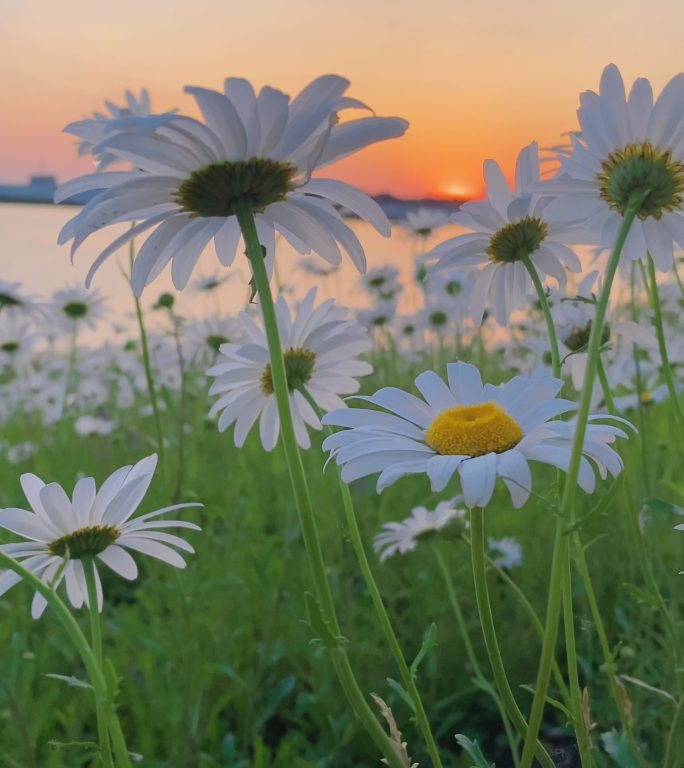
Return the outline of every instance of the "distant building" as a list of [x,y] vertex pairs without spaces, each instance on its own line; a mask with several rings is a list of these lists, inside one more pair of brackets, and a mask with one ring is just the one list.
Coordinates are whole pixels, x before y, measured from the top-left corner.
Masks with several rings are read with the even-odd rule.
[[[25,185],[0,185],[0,202],[53,204],[53,195],[58,185],[54,176],[31,176],[29,183]],[[94,194],[92,192],[74,196],[67,203],[82,205]]]

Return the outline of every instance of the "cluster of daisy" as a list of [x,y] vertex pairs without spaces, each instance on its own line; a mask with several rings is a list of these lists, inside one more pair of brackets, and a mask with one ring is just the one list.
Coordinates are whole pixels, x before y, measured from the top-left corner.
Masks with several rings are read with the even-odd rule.
[[[387,524],[375,540],[381,559],[413,549],[419,540],[465,526],[464,515],[488,507],[503,486],[514,508],[525,506],[534,490],[532,464],[553,466],[586,493],[624,468],[615,441],[628,438],[631,425],[615,412],[668,395],[677,402],[683,366],[677,268],[684,241],[684,75],[674,78],[655,101],[647,80],[637,80],[628,96],[616,66],[604,69],[599,91],[582,93],[578,129],[570,134],[570,146],[556,153],[558,170],[552,179],[542,180],[538,145],[533,141],[518,154],[513,186],[493,159],[484,162],[485,200],[463,204],[448,220],[460,233],[429,249],[432,237],[449,222],[441,211],[419,210],[406,217],[405,228],[416,244],[415,284],[404,285],[396,266],[381,266],[366,272],[366,254],[344,215],[351,212],[388,237],[391,225],[379,205],[357,188],[316,172],[372,143],[401,136],[408,126],[402,118],[365,115],[369,107],[346,93],[350,83],[334,74],[317,78],[294,98],[267,86],[257,93],[247,80],[228,77],[220,90],[189,86],[202,120],[174,112],[152,113],[147,93],[68,127],[97,162],[97,171],[65,183],[56,194],[57,203],[88,192],[92,197],[61,230],[59,243],[71,242],[72,256],[93,233],[114,224],[131,224],[99,253],[87,276],[88,287],[104,261],[139,236],[145,237],[132,263],[130,281],[136,297],[169,266],[175,288],[186,288],[201,255],[211,245],[225,268],[245,249],[262,318],[250,313],[185,323],[173,311],[173,296],[163,295],[156,306],[169,312],[169,333],[150,337],[153,378],[135,345],[78,354],[77,335],[103,315],[103,299],[77,286],[57,292],[48,311],[11,284],[0,284],[0,352],[11,375],[0,391],[0,413],[5,420],[18,410],[40,410],[46,423],[73,416],[80,434],[107,434],[117,426],[109,415],[136,403],[147,385],[183,393],[191,367],[210,377],[211,414],[240,448],[255,427],[267,452],[283,439],[295,487],[302,465],[291,456],[312,446],[310,431],[329,430],[323,444],[347,484],[376,474],[378,493],[409,475],[425,475],[434,494],[457,486],[461,496],[430,511],[421,505],[404,522]],[[155,517],[180,505],[132,518],[151,481],[156,459],[152,456],[113,474],[97,492],[93,478],[79,480],[70,499],[61,488],[25,474],[21,482],[32,510],[0,510],[0,525],[26,540],[1,547],[52,588],[62,581],[75,608],[89,602],[85,568],[93,568],[99,608],[102,600],[96,560],[129,579],[138,573],[129,549],[181,566],[178,550],[193,551],[183,539],[157,529],[196,526],[178,521],[157,522]],[[445,378],[430,369],[414,378],[419,396],[390,385],[346,403],[373,368],[361,357],[372,348],[372,336],[407,353],[469,349],[487,318],[507,331],[499,337],[502,365],[513,374],[502,384],[483,383],[479,368],[458,358],[446,365]],[[317,305],[315,289],[293,310],[281,294],[273,307],[267,281],[274,271],[278,236],[306,259],[317,253],[334,270],[345,254],[361,273],[373,306],[353,318],[331,299]],[[72,342],[69,356],[35,350],[37,332],[25,318],[57,318]],[[627,301],[612,294],[607,323],[602,324],[616,263],[602,271],[604,254],[623,238],[623,280],[633,288]],[[645,306],[643,290],[658,291],[643,265],[675,276],[665,302]],[[509,568],[523,562],[518,543],[506,538],[489,542],[496,563]],[[583,276],[577,246],[592,246],[600,272]],[[0,594],[21,578],[12,570],[0,574]],[[559,397],[567,377],[581,397]],[[220,273],[199,287],[210,292],[225,279]],[[46,605],[39,593],[31,611],[37,617]],[[589,412],[595,366],[600,383]],[[530,760],[535,732],[526,743],[523,761]],[[363,111],[364,117],[343,120],[351,109]],[[410,315],[399,309],[403,301],[414,302]],[[543,702],[545,681],[534,695]]]

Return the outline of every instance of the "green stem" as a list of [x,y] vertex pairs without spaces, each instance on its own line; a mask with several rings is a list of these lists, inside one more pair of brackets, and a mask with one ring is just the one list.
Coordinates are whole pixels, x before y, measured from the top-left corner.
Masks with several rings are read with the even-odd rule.
[[576,530],[572,535],[575,555],[578,570],[583,581],[590,610],[601,648],[612,697],[614,701],[623,730],[627,738],[633,756],[640,767],[645,768],[646,764],[636,741],[629,715],[625,708],[624,698],[621,694],[619,689],[613,653],[610,647],[604,625],[600,608],[592,584],[583,546]]
[[[87,590],[91,632],[91,645],[94,657],[99,669],[103,671],[102,637],[95,582],[94,570],[95,566],[91,558],[85,558],[82,563],[85,576]],[[100,753],[103,765],[107,768],[113,765],[113,760],[108,725],[108,701],[96,697],[96,712],[98,727]]]
[[433,550],[447,590],[449,601],[454,613],[461,638],[470,664],[474,671],[475,679],[480,681],[480,686],[490,694],[496,706],[502,721],[513,760],[515,768],[519,765],[519,757],[516,734],[514,733],[502,702],[494,688],[483,674],[473,649],[467,625],[461,609],[450,571],[438,547],[434,547]]
[[607,374],[600,355],[597,362],[597,372],[607,410],[612,415],[616,415],[617,411],[608,379]]
[[[336,473],[346,519],[349,538],[351,542],[365,583],[368,590],[381,628],[399,670],[401,678],[414,706],[416,719],[429,753],[434,768],[444,768],[439,753],[422,700],[413,675],[407,663],[383,601],[368,560],[356,517],[351,494],[347,485],[342,481],[340,468],[336,466]],[[299,391],[320,418],[323,414],[305,387],[301,386]],[[333,431],[329,426],[324,426],[324,430],[327,435],[332,435]]]
[[185,464],[184,460],[185,438],[185,424],[187,413],[187,375],[179,329],[181,321],[176,315],[172,306],[169,311],[172,324],[173,334],[180,374],[180,385],[177,433],[177,456],[175,488],[172,494],[172,503],[177,503],[182,494]]
[[[544,631],[544,627],[535,610],[521,589],[502,567],[496,564],[492,558],[485,554],[485,560],[488,567],[497,573],[498,576],[506,583],[518,600],[521,606],[526,612],[540,639],[543,639]],[[570,701],[569,692],[558,665],[554,658],[553,665],[553,674],[564,704],[570,709]],[[464,536],[464,541],[471,547],[471,541]]]
[[680,275],[677,263],[677,256],[673,260],[673,270],[677,284],[683,297],[684,297],[684,284]]
[[672,722],[668,738],[663,768],[680,768],[684,763],[684,697],[680,697]]
[[[582,697],[579,680],[572,595],[572,576],[570,560],[569,544],[566,540],[561,556],[563,561],[560,565],[562,572],[561,596],[563,612],[563,622],[566,645],[566,656],[570,689],[570,707],[577,737],[582,767],[593,763],[590,755],[591,743],[587,725],[584,719]],[[546,324],[550,344],[553,376],[561,379],[561,367],[559,343],[547,296],[537,272],[529,256],[524,256],[523,262],[534,284]],[[563,524],[562,518],[556,520],[557,536],[562,536]],[[563,486],[560,473],[558,470],[556,474],[559,487]],[[551,664],[556,664],[554,658]]]
[[[484,514],[482,509],[473,508],[470,515],[471,527],[471,552],[473,576],[477,606],[485,644],[497,688],[508,716],[522,737],[528,732],[528,725],[517,704],[507,678],[495,630],[486,579],[485,559],[484,555],[485,551]],[[544,747],[536,738],[532,746],[533,752],[544,768],[554,768],[554,764]]]
[[649,299],[654,315],[654,323],[662,364],[663,374],[667,388],[675,409],[675,414],[679,423],[680,431],[684,432],[684,416],[675,385],[668,354],[658,290],[655,266],[652,258],[649,253],[647,257]]
[[[590,335],[587,351],[587,364],[580,400],[570,461],[561,503],[560,519],[564,524],[575,525],[575,502],[577,483],[589,414],[594,381],[596,376],[597,363],[610,294],[621,253],[632,223],[648,191],[640,191],[633,194],[626,209],[613,251],[607,265],[603,289],[596,306],[596,312]],[[521,768],[531,768],[536,739],[541,725],[557,637],[564,575],[564,569],[557,559],[567,556],[561,544],[562,533],[558,531],[556,537],[550,580],[545,633],[530,717],[530,725],[522,755]]]
[[269,352],[273,387],[280,420],[280,434],[289,470],[317,604],[323,629],[331,636],[326,643],[341,685],[353,710],[382,754],[392,768],[403,768],[403,761],[368,704],[356,680],[340,637],[340,631],[330,587],[328,582],[316,524],[301,456],[294,431],[290,403],[290,396],[272,295],[252,211],[246,204],[240,202],[235,209],[252,268],[254,283],[259,298]]
[[522,261],[528,272],[531,278],[541,305],[542,312],[545,320],[549,337],[553,375],[559,379],[561,376],[561,366],[558,341],[555,326],[552,317],[547,296],[540,278],[529,256],[526,255],[522,257]]
[[[165,447],[160,413],[150,358],[147,336],[140,299],[134,292],[131,283],[131,290],[133,295],[140,337],[143,367],[145,372],[148,393],[153,412],[160,465],[164,479],[166,478]],[[130,265],[132,270],[135,255],[134,244],[132,240],[129,246]]]
[[[104,675],[95,655],[81,629],[69,610],[57,593],[12,557],[0,551],[0,564],[16,573],[33,589],[44,597],[62,625],[85,666],[90,682],[93,688],[96,705],[96,711],[108,714],[111,728],[112,719],[116,719],[116,714],[99,708],[107,705],[108,699],[108,692],[107,685]],[[100,717],[98,713],[98,729],[100,733],[100,744],[104,739],[100,730]],[[108,763],[104,762],[106,766],[112,766],[110,753]],[[121,764],[126,768],[130,766],[129,762]],[[106,761],[106,751],[103,755],[103,761]]]
[[[639,419],[639,439],[641,443],[640,453],[641,457],[643,480],[646,491],[650,497],[652,494],[646,447],[648,442],[647,423],[643,400],[644,389],[639,356],[639,350],[637,344],[632,344],[632,354],[635,366],[635,378],[638,402],[637,400]],[[639,313],[637,308],[636,293],[636,263],[632,262],[630,274],[630,314],[633,322],[639,322]],[[642,268],[641,261],[638,266]]]

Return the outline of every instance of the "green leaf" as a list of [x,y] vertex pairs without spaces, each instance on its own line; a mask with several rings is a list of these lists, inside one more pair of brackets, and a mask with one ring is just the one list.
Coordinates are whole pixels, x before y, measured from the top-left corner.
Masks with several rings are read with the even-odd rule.
[[411,698],[407,692],[400,683],[395,680],[391,678],[386,678],[386,681],[390,688],[392,688],[408,706],[414,715],[416,713],[415,706]]
[[684,509],[669,501],[654,497],[644,499],[644,505],[654,512],[664,513],[669,515],[684,516]]
[[639,768],[639,764],[632,752],[628,744],[627,737],[623,734],[613,729],[609,732],[601,734],[601,738],[604,750],[614,761],[621,768]]
[[646,590],[640,588],[630,583],[622,584],[626,590],[639,602],[647,604],[657,608],[660,604],[656,596]]
[[472,741],[462,734],[456,734],[455,738],[457,742],[474,762],[474,765],[470,768],[496,768],[495,764],[488,762],[482,753],[477,742]]
[[59,680],[63,682],[72,687],[76,687],[89,689],[93,688],[91,684],[85,681],[79,679],[73,676],[67,676],[59,674],[53,673],[46,673],[45,676],[49,678]]
[[435,623],[433,622],[424,634],[421,646],[410,667],[411,674],[414,678],[422,661],[430,650],[436,645],[437,635],[437,628]]

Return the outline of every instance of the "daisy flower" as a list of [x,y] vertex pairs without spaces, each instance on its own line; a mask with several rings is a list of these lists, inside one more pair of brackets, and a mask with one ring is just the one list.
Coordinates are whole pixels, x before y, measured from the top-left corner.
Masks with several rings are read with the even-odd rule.
[[413,508],[409,517],[400,522],[392,522],[384,524],[380,532],[374,537],[373,546],[378,553],[381,562],[396,554],[404,554],[415,549],[419,541],[425,540],[433,537],[454,521],[460,521],[466,527],[466,511],[461,505],[463,500],[459,497],[439,502],[437,506],[433,511],[429,511],[426,507],[420,506]]
[[524,562],[522,548],[521,544],[513,537],[505,537],[498,540],[490,537],[488,540],[488,548],[490,552],[494,553],[493,562],[500,567],[506,569],[522,566]]
[[385,265],[369,271],[362,277],[362,283],[367,291],[383,300],[391,300],[403,289],[399,281],[399,271],[396,267],[389,265]]
[[0,312],[3,316],[26,315],[38,313],[42,313],[43,307],[41,303],[36,297],[23,294],[21,283],[13,283],[0,281]]
[[232,274],[224,275],[220,275],[217,271],[210,274],[200,276],[193,281],[192,288],[195,293],[209,293],[214,291],[229,280],[232,276]]
[[598,93],[587,91],[580,95],[580,105],[577,112],[580,130],[571,134],[571,150],[560,154],[557,176],[540,186],[548,192],[559,196],[550,209],[556,215],[584,223],[583,227],[600,234],[600,249],[609,249],[613,247],[631,195],[634,191],[648,190],[629,232],[623,251],[625,259],[637,260],[649,253],[661,271],[672,269],[674,243],[684,246],[684,76],[681,72],[669,82],[655,101],[649,80],[642,78],[636,79],[627,97],[621,73],[613,63],[603,70]]
[[430,269],[440,270],[450,267],[481,266],[470,295],[469,310],[473,321],[479,325],[482,321],[486,307],[490,308],[499,325],[506,325],[512,311],[528,307],[527,295],[533,284],[522,259],[528,258],[538,273],[552,277],[563,287],[566,281],[566,268],[576,273],[582,269],[577,255],[565,245],[568,226],[558,224],[544,213],[550,199],[532,192],[540,177],[537,143],[533,142],[522,150],[517,158],[515,190],[511,191],[498,164],[491,159],[484,162],[484,174],[487,190],[487,200],[464,204],[451,218],[452,222],[468,229],[469,233],[449,239],[429,252],[425,257],[438,260]]
[[[98,610],[102,611],[103,595],[97,566],[103,564],[125,579],[132,580],[138,576],[137,566],[129,550],[150,556],[179,568],[185,568],[185,562],[176,549],[194,553],[192,546],[182,539],[163,530],[170,528],[200,529],[195,524],[182,521],[157,519],[161,514],[183,508],[203,506],[195,503],[178,504],[148,513],[131,519],[147,491],[157,464],[157,456],[153,454],[133,465],[121,468],[107,478],[98,491],[93,478],[85,477],[76,482],[71,500],[58,483],[47,484],[31,473],[21,475],[21,486],[32,510],[9,508],[0,510],[0,527],[18,535],[27,541],[0,545],[2,551],[20,561],[23,566],[55,590],[64,581],[69,602],[77,609],[88,602],[84,568],[92,561],[97,591]],[[14,571],[0,571],[0,596],[22,579]],[[46,600],[36,592],[31,607],[33,619],[40,618],[46,606]]]
[[174,286],[184,288],[201,254],[212,239],[221,264],[232,265],[242,235],[236,213],[241,206],[249,208],[255,217],[257,232],[270,265],[273,258],[277,231],[302,255],[313,250],[333,265],[341,261],[340,245],[360,271],[365,271],[365,257],[362,246],[335,206],[344,205],[388,237],[391,225],[377,203],[361,191],[342,181],[310,177],[316,170],[378,141],[402,135],[408,124],[403,119],[368,117],[337,124],[339,111],[366,106],[344,94],[350,83],[341,77],[330,75],[313,80],[292,102],[286,94],[266,86],[257,96],[248,80],[227,78],[223,93],[198,87],[184,89],[195,98],[205,122],[178,115],[149,136],[119,132],[106,142],[106,149],[120,160],[132,163],[132,171],[89,174],[66,183],[55,193],[57,202],[89,190],[102,190],[61,230],[59,243],[73,240],[72,255],[92,232],[118,222],[137,222],[101,252],[87,275],[87,286],[106,258],[141,233],[153,230],[139,251],[132,270],[132,285],[138,295],[171,261]]
[[64,128],[65,132],[79,137],[78,152],[80,156],[91,154],[96,158],[97,166],[100,171],[118,160],[117,156],[106,150],[107,141],[120,132],[138,133],[144,135],[153,133],[155,130],[175,116],[175,110],[157,115],[152,114],[148,89],[142,89],[138,97],[128,89],[124,94],[126,105],[121,107],[110,101],[105,101],[106,112],[95,111],[91,117],[71,123]]
[[104,315],[106,307],[105,301],[98,290],[89,290],[78,284],[74,284],[66,287],[54,293],[51,305],[51,315],[61,326],[66,328],[70,331],[76,328],[86,326],[93,330],[98,322]]
[[[588,274],[581,282],[574,297],[563,296],[559,294],[552,296],[552,306],[551,311],[562,348],[561,355],[564,360],[563,365],[568,366],[574,388],[579,391],[583,386],[588,356],[586,352],[596,309],[594,301],[595,296],[594,289],[599,273],[595,271]],[[620,337],[645,349],[652,352],[658,349],[657,341],[652,331],[636,322],[623,320],[606,323],[603,330],[602,344],[608,344],[615,336]],[[600,286],[595,290],[600,293]]]
[[6,320],[0,312],[0,369],[10,368],[16,372],[23,370],[30,366],[33,359],[33,351],[38,337],[36,333],[32,331],[27,323],[15,319],[18,315],[10,315]]
[[[363,328],[347,317],[347,312],[331,299],[314,308],[316,289],[311,289],[292,318],[282,294],[276,301],[276,310],[290,397],[290,403],[297,441],[302,448],[311,447],[307,427],[320,430],[321,424],[315,411],[302,393],[302,388],[323,411],[345,406],[339,395],[358,391],[359,385],[355,378],[372,372],[372,365],[354,358],[370,349],[372,344]],[[241,344],[227,343],[219,348],[220,354],[228,360],[208,369],[207,374],[215,378],[208,393],[222,395],[210,410],[210,415],[219,414],[218,426],[221,433],[235,423],[234,442],[239,448],[258,419],[262,445],[268,452],[275,447],[280,432],[280,421],[274,392],[269,354],[265,335],[261,327],[243,312],[237,319],[249,343]]]
[[216,361],[221,346],[230,342],[234,343],[241,339],[242,334],[234,317],[214,315],[210,315],[201,319],[191,321],[184,326],[184,346],[188,347],[186,358],[190,360],[210,364]]
[[[323,446],[342,468],[342,479],[348,483],[379,471],[378,493],[405,475],[426,473],[435,492],[444,490],[455,473],[459,475],[465,504],[469,507],[485,507],[491,500],[497,477],[508,487],[515,508],[521,507],[530,495],[532,482],[529,461],[536,461],[567,470],[572,450],[573,431],[569,424],[554,418],[576,409],[576,404],[556,397],[563,384],[561,380],[548,376],[541,371],[529,376],[517,376],[501,386],[482,383],[478,369],[474,365],[459,362],[447,365],[448,384],[432,371],[421,373],[414,382],[424,399],[392,387],[383,388],[371,396],[359,398],[383,410],[347,408],[326,414],[322,423],[346,428],[325,439]],[[616,427],[593,423],[588,426],[578,480],[585,492],[593,492],[595,485],[594,467],[586,457],[591,458],[602,476],[608,471],[615,476],[622,467],[621,458],[606,445],[626,434]]]
[[449,217],[446,212],[424,206],[420,206],[414,210],[410,210],[406,212],[405,220],[401,224],[402,228],[408,232],[414,237],[422,240],[426,240],[449,223]]

